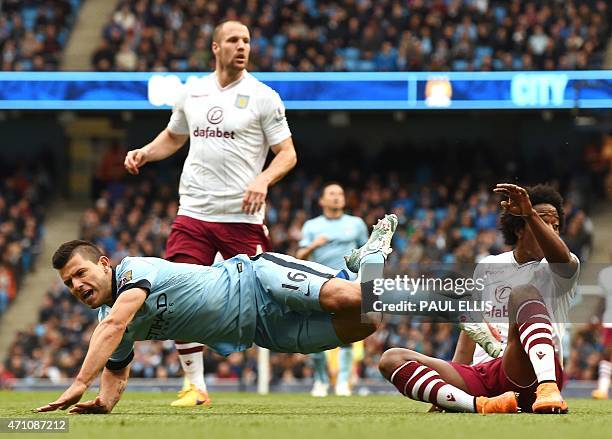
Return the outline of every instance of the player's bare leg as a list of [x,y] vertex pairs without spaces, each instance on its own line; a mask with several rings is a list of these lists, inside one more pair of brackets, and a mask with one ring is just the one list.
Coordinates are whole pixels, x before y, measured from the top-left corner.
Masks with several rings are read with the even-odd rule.
[[510,326],[507,345],[503,358],[503,366],[506,376],[516,384],[522,387],[528,387],[537,381],[538,385],[535,401],[532,408],[535,413],[566,413],[568,408],[562,397],[557,383],[554,346],[552,339],[553,330],[549,314],[538,290],[531,286],[525,285],[513,288],[508,304]]
[[[374,319],[366,317],[362,320],[362,299],[361,284],[357,282],[351,282],[343,279],[335,278],[325,283],[320,291],[319,302],[322,309],[327,312],[333,313],[333,325],[338,337],[346,344],[364,339],[376,330],[377,325]],[[353,250],[351,256],[346,258],[347,268],[354,272],[359,272],[359,278],[361,282],[369,281],[361,278],[361,270],[365,265],[370,264],[381,269],[376,273],[374,277],[382,277],[382,270],[387,257],[392,252],[391,245],[392,238],[398,223],[397,215],[387,215],[376,224],[366,244],[360,248]],[[381,316],[377,316],[379,322]]]
[[357,282],[353,282],[342,279],[334,278],[326,282],[320,290],[319,301],[322,309],[333,314],[332,322],[338,338],[345,344],[351,343],[362,340],[372,334],[377,328],[377,322],[370,320],[362,320],[361,293],[361,285]]
[[335,331],[338,337],[343,343],[348,344],[363,340],[376,331],[378,325],[374,322],[362,322],[362,316],[360,310],[352,314],[348,313],[344,313],[341,315],[335,315],[332,320]]
[[311,359],[313,362],[313,373],[314,383],[311,392],[311,396],[316,397],[324,397],[328,396],[329,378],[329,374],[327,368],[327,364],[326,351],[321,352],[317,352],[310,355]]
[[493,398],[471,395],[465,381],[452,365],[445,361],[427,356],[407,349],[395,348],[383,353],[379,364],[379,368],[384,377],[388,380],[405,396],[412,399],[433,404],[438,407],[451,411],[458,412],[499,413],[517,413],[518,407],[516,395],[512,392],[508,392]]
[[335,394],[338,396],[351,396],[352,393],[351,388],[351,377],[353,358],[353,347],[350,343],[349,345],[340,346],[338,353],[338,370],[335,388]]
[[601,359],[598,365],[598,376],[597,387],[592,393],[592,398],[602,400],[608,399],[612,372],[612,361],[609,360],[612,359],[611,350],[612,352],[612,347],[608,346],[607,351],[606,359]]

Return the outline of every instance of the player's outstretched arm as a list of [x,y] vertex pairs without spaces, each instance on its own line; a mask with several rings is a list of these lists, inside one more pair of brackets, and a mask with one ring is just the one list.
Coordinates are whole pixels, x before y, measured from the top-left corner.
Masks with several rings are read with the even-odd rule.
[[267,194],[268,187],[282,179],[297,163],[297,157],[292,139],[293,138],[289,137],[280,143],[271,147],[272,151],[276,154],[274,158],[266,169],[255,178],[247,187],[244,195],[242,207],[243,212],[253,214],[259,210],[264,202]]
[[[526,224],[531,230],[546,259],[550,263],[551,270],[565,278],[570,278],[575,274],[578,267],[578,262],[572,258],[569,249],[556,230],[546,223],[533,208],[527,190],[521,187],[513,184],[497,184],[494,192],[499,193],[508,197],[508,201],[502,201],[500,206],[513,215],[520,216],[524,219]],[[551,212],[551,214],[556,214],[556,212]]]
[[128,152],[124,161],[124,165],[127,171],[132,174],[138,174],[140,168],[147,163],[162,160],[172,155],[185,144],[189,136],[174,133],[166,128],[151,142],[142,148],[132,150]]
[[135,288],[126,291],[119,296],[108,316],[98,324],[92,335],[86,356],[80,371],[73,383],[57,400],[37,409],[38,413],[60,409],[64,410],[78,402],[120,343],[127,326],[146,299],[146,291],[140,288]]
[[100,381],[100,389],[96,398],[92,400],[78,403],[71,409],[69,413],[74,414],[101,414],[110,413],[119,400],[126,386],[129,377],[130,365],[118,370],[111,370],[105,367],[102,373]]

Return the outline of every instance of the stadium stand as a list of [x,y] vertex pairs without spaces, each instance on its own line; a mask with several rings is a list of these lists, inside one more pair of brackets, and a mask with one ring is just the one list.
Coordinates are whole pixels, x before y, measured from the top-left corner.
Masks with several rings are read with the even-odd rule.
[[43,225],[46,201],[44,195],[48,193],[51,184],[48,171],[40,164],[10,170],[0,167],[3,178],[0,182],[0,317],[14,299],[25,275],[33,269],[35,261],[40,251],[40,244],[41,238],[44,233]]
[[93,70],[164,71],[210,71],[211,55],[209,49],[213,26],[222,19],[239,19],[251,29],[251,71],[386,71],[453,70],[457,71],[601,69],[610,30],[610,9],[607,1],[599,0],[575,0],[569,1],[543,0],[524,2],[517,0],[482,0],[478,1],[434,0],[327,1],[299,0],[267,2],[255,0],[214,1],[124,0],[118,3],[116,10],[103,31],[103,41],[92,57]]
[[2,14],[0,18],[0,47],[2,51],[2,71],[44,71],[57,70],[60,62],[61,54],[76,18],[81,0],[4,0],[0,5]]
[[[439,178],[431,174],[431,158],[418,157],[416,169],[382,172],[373,165],[364,175],[363,165],[344,173],[348,209],[371,225],[386,211],[395,211],[400,217],[400,225],[393,243],[394,250],[388,264],[391,270],[404,270],[411,262],[452,261],[476,262],[484,256],[505,251],[497,226],[497,200],[491,194],[482,177],[441,172]],[[112,145],[101,159],[108,175],[96,174],[94,184],[97,196],[92,207],[84,212],[81,223],[81,238],[95,241],[117,263],[125,256],[163,256],[167,236],[177,209],[177,184],[179,168],[168,163],[157,163],[137,177],[112,178],[114,158],[123,154]],[[79,305],[58,281],[49,291],[41,310],[38,324],[17,336],[5,363],[5,373],[18,377],[47,377],[53,379],[71,376],[84,357],[87,342],[96,323],[96,314]],[[296,171],[270,190],[267,219],[276,251],[293,254],[297,248],[302,224],[306,219],[318,214],[318,191],[324,181],[337,174],[333,167],[347,156],[341,152],[328,159],[329,166],[319,164],[316,172]],[[444,359],[451,359],[458,334],[453,326],[411,317],[394,317],[365,341],[356,368],[358,376],[365,379],[382,379],[377,367],[379,357],[388,347],[403,346]],[[567,179],[561,189],[566,198],[567,230],[565,237],[573,251],[584,259],[588,258],[592,232],[588,215],[590,201],[585,195],[592,186],[576,177]],[[136,346],[132,375],[138,377],[175,377],[181,374],[177,355],[171,342],[140,342]],[[205,368],[210,380],[242,380],[253,383],[257,372],[256,353],[251,349],[245,354],[232,354],[227,359],[205,349]],[[601,348],[595,326],[574,327],[578,335],[573,341],[575,350],[567,360],[573,379],[589,379],[595,376]],[[289,383],[312,377],[311,366],[304,355],[273,354],[271,358],[272,384]],[[437,170],[462,169],[451,154],[437,159]],[[487,170],[502,180],[508,170]],[[520,169],[524,164],[518,159],[516,166]],[[500,163],[506,163],[505,157],[500,157]]]

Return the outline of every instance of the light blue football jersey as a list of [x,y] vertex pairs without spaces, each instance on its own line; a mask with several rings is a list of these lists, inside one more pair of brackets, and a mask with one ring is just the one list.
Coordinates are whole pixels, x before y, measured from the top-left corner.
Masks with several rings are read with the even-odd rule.
[[[113,272],[112,294],[115,300],[122,292],[139,286],[149,292],[143,305],[130,322],[119,346],[111,357],[107,368],[123,368],[133,358],[133,342],[140,340],[157,340],[176,339],[203,343],[223,355],[246,349],[253,343],[257,318],[253,281],[254,277],[251,261],[246,255],[240,255],[222,263],[210,266],[174,263],[158,258],[142,257],[125,257]],[[111,307],[104,305],[99,310],[98,317],[100,321],[110,313]]]
[[311,260],[329,267],[339,270],[346,268],[344,260],[344,255],[349,255],[352,250],[365,244],[369,238],[366,224],[361,218],[347,214],[343,214],[339,219],[330,219],[322,215],[305,222],[302,229],[302,238],[299,243],[299,247],[306,247],[310,245],[317,236],[324,235],[328,240],[326,244],[314,250],[311,255]]

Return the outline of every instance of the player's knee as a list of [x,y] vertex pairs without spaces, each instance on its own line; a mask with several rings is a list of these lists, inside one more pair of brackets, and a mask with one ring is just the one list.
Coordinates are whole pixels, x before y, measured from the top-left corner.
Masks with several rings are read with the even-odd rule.
[[538,289],[531,285],[518,285],[520,286],[513,287],[509,299],[509,305],[511,309],[516,309],[519,305],[527,300],[543,300],[541,295]]
[[384,377],[389,380],[394,371],[399,367],[408,361],[413,360],[417,360],[418,353],[415,352],[408,349],[400,348],[392,348],[383,353],[379,362],[379,370]]

